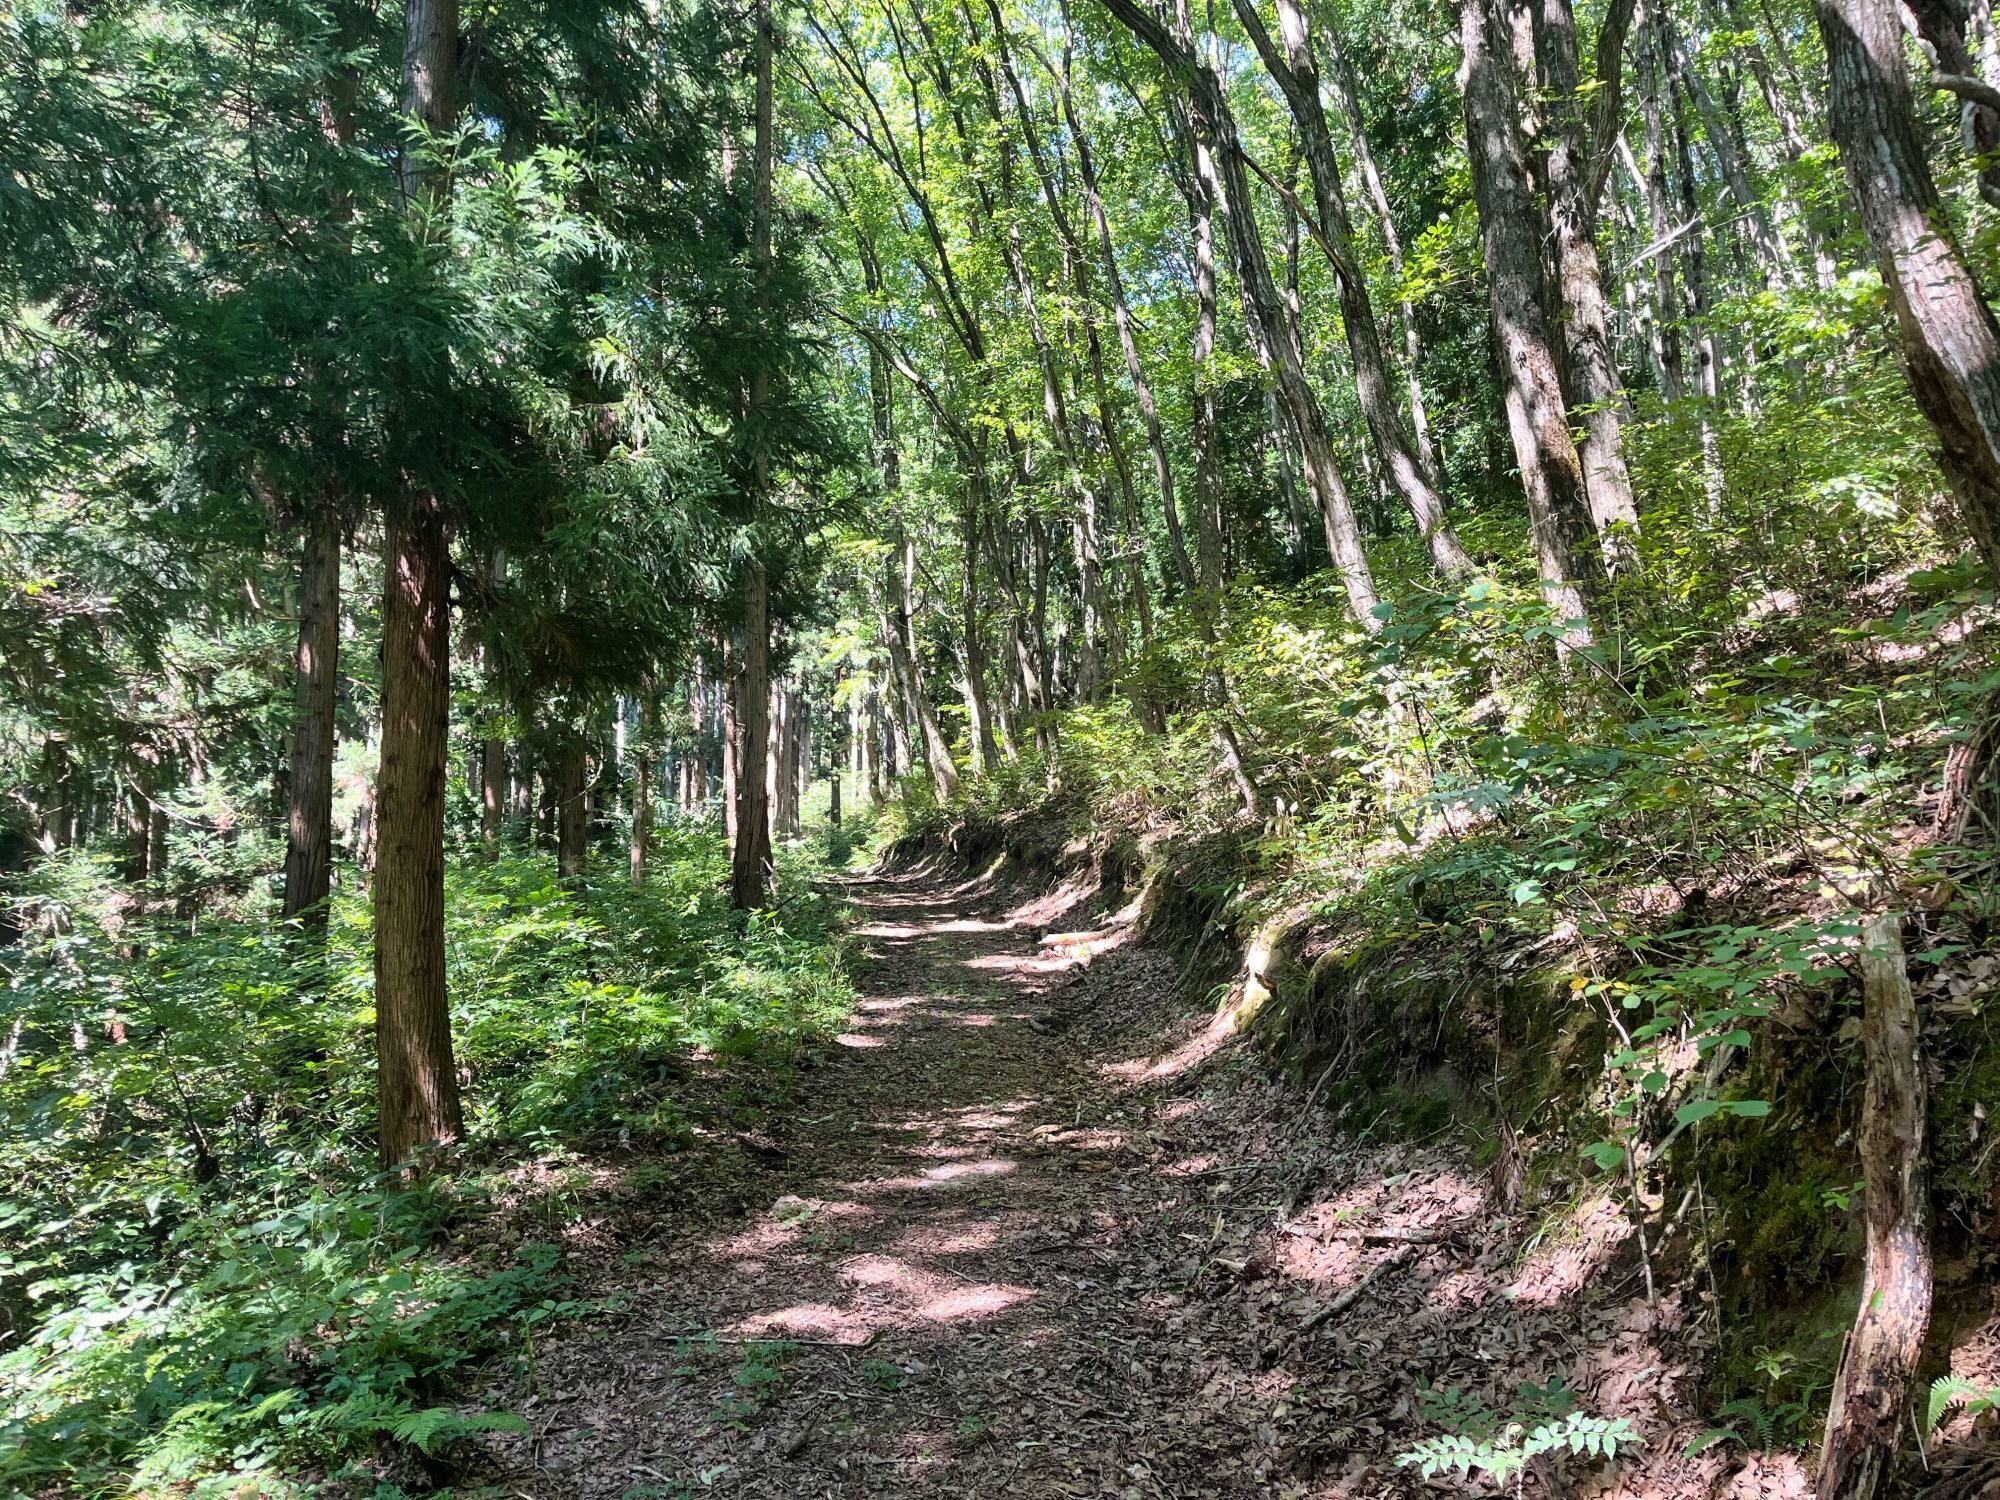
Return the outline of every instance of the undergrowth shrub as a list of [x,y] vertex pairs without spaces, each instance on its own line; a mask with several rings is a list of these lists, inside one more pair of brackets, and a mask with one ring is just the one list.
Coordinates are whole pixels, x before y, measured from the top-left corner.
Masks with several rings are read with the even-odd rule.
[[647,886],[608,874],[567,890],[546,858],[521,854],[448,870],[446,903],[453,1020],[473,1139],[415,1187],[375,1169],[371,952],[365,896],[336,896],[325,950],[268,918],[202,922],[135,898],[100,865],[79,858],[43,864],[14,898],[25,941],[0,953],[7,986],[0,1032],[0,1170],[10,1182],[0,1236],[0,1492],[154,1488],[230,1475],[324,1473],[384,1450],[428,1453],[505,1416],[458,1409],[450,1377],[474,1362],[521,1346],[537,1322],[590,1310],[567,1294],[558,1252],[513,1234],[459,1235],[519,1156],[616,1137],[670,1147],[686,1136],[687,1072],[694,1063],[787,1065],[843,1015],[852,996],[832,907],[809,886],[817,855],[803,844],[780,851],[779,904],[746,920],[727,908],[722,839],[701,824],[670,824],[658,832]]

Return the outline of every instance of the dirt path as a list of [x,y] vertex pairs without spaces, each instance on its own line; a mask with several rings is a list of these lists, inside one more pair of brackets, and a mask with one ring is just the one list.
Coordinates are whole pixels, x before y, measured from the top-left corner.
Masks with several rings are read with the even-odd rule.
[[[1043,935],[1088,920],[1055,898],[1012,906],[983,887],[901,875],[854,881],[863,999],[851,1028],[789,1106],[724,1149],[685,1154],[707,1164],[662,1194],[649,1215],[635,1197],[580,1226],[583,1292],[624,1298],[623,1316],[589,1318],[547,1338],[526,1386],[500,1398],[531,1421],[534,1437],[491,1444],[506,1492],[533,1497],[1054,1495],[1370,1497],[1435,1493],[1393,1457],[1429,1429],[1413,1407],[1417,1379],[1466,1380],[1497,1391],[1562,1372],[1607,1411],[1657,1412],[1682,1373],[1656,1338],[1680,1320],[1611,1282],[1615,1212],[1536,1247],[1492,1214],[1484,1180],[1456,1146],[1372,1146],[1303,1129],[1300,1097],[1236,1055],[1206,1007],[1174,1000],[1175,968],[1157,953],[1116,951],[1085,974]],[[1707,1494],[1688,1474],[1634,1489],[1549,1475],[1538,1494]]]
[[538,1437],[516,1490],[541,1495],[798,1494],[802,1495],[1194,1493],[1152,1473],[1173,1403],[1155,1390],[1174,1363],[1153,1343],[1172,1296],[1128,1265],[1119,1244],[1149,1190],[1127,1144],[1135,1108],[1041,1016],[1073,962],[1038,945],[1045,906],[1008,910],[995,896],[921,876],[855,881],[863,1001],[832,1062],[816,1075],[799,1119],[772,1126],[785,1166],[765,1175],[768,1203],[712,1233],[623,1259],[650,1263],[630,1319],[597,1341],[568,1341],[544,1355],[528,1410]]

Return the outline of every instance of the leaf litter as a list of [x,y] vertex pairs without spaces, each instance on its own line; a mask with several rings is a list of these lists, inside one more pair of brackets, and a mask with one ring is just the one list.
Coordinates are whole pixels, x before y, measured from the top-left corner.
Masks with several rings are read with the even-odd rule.
[[1495,1493],[1478,1478],[1421,1477],[1395,1456],[1438,1430],[1421,1411],[1420,1384],[1463,1387],[1501,1405],[1523,1383],[1563,1380],[1590,1412],[1627,1417],[1646,1443],[1609,1461],[1531,1464],[1522,1493],[1606,1497],[1804,1495],[1804,1473],[1790,1455],[1682,1451],[1704,1425],[1691,1400],[1709,1324],[1671,1294],[1644,1300],[1624,1214],[1603,1198],[1578,1204],[1554,1223],[1507,1217],[1460,1145],[1359,1142],[1270,1076],[1229,1027],[1184,996],[1175,964],[1118,926],[1081,929],[1082,890],[1034,895],[918,870],[849,881],[863,953],[861,1002],[847,1032],[750,1139],[700,1141],[569,1247],[579,1286],[623,1311],[547,1334],[526,1369],[485,1398],[528,1419],[529,1434],[482,1437],[477,1477],[533,1497],[1020,1495],[1370,1497]]

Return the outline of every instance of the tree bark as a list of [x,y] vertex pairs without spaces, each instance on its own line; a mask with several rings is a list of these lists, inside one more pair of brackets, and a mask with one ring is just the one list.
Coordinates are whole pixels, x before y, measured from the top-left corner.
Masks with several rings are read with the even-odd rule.
[[444,797],[449,693],[448,545],[445,518],[435,496],[407,495],[387,518],[385,530],[387,573],[382,619],[383,665],[381,750],[373,817],[376,1000],[381,1148],[385,1165],[401,1164],[419,1145],[456,1141],[463,1129],[446,994],[443,882]]
[[341,531],[340,513],[328,496],[311,513],[300,573],[298,638],[295,653],[295,703],[290,762],[286,855],[284,863],[282,917],[299,921],[316,934],[325,933],[325,905],[331,882],[333,773],[340,605]]
[[[309,931],[323,938],[331,880],[333,763],[335,756],[344,492],[339,483],[328,480],[307,516],[299,585],[299,629],[295,652],[295,710],[288,781],[287,846],[283,877],[282,918],[301,921]],[[352,145],[359,83],[357,68],[345,62],[330,70],[321,104],[322,136],[338,152]],[[344,237],[351,209],[347,190],[337,186],[328,199],[328,222]],[[358,39],[360,17],[352,4],[336,7],[339,40],[346,45]],[[331,391],[328,396],[338,410],[345,394]]]
[[559,755],[556,782],[558,871],[563,880],[570,884],[580,883],[586,869],[588,842],[588,776],[589,740],[579,729],[571,728],[565,731]]
[[1504,33],[1484,0],[1458,0],[1463,55],[1460,78],[1472,174],[1485,258],[1491,319],[1501,363],[1504,408],[1529,507],[1532,537],[1545,601],[1561,622],[1559,648],[1568,656],[1591,645],[1590,595],[1603,569],[1592,541],[1582,467],[1571,436],[1548,319],[1536,227],[1540,218],[1532,195]]
[[740,687],[737,663],[738,653],[726,645],[721,657],[723,673],[720,710],[721,724],[721,795],[725,836],[733,854],[738,842],[737,817],[739,797],[741,729],[738,705]]
[[[1653,41],[1654,29],[1649,23],[1642,28],[1642,40],[1637,54],[1641,111],[1646,133],[1646,158],[1643,167],[1634,159],[1628,159],[1627,168],[1643,187],[1653,244],[1645,248],[1650,257],[1655,362],[1659,370],[1661,395],[1669,402],[1681,400],[1685,390],[1685,368],[1681,341],[1679,297],[1676,275],[1678,252],[1673,248],[1679,233],[1701,231],[1701,225],[1677,226],[1667,184],[1668,137],[1664,98],[1669,82]],[[1630,158],[1630,149],[1621,139],[1621,147]]]
[[[1355,77],[1336,27],[1326,32],[1339,98],[1354,144],[1360,174],[1376,214],[1393,273],[1399,285],[1405,280],[1405,264],[1402,242],[1371,145],[1368,140]],[[1406,392],[1413,440],[1419,457],[1434,485],[1443,485],[1443,472],[1431,430],[1418,367],[1421,348],[1414,309],[1407,297],[1399,300],[1398,312],[1404,347]]]
[[[741,724],[737,785],[736,840],[732,850],[731,899],[736,909],[751,909],[763,904],[771,858],[771,834],[766,787],[770,631],[768,578],[764,559],[756,557],[747,565],[744,592],[744,651],[739,680],[738,711]],[[773,53],[775,44],[772,0],[755,0],[752,257],[761,281],[771,272],[774,157]],[[767,456],[760,451],[751,459],[750,506],[753,519],[763,511],[769,481]],[[770,371],[760,368],[751,374],[748,414],[755,414],[769,402]]]
[[644,884],[647,877],[647,864],[653,815],[652,777],[653,763],[650,754],[639,757],[635,767],[633,796],[634,800],[629,850],[628,872],[631,883],[638,885]]
[[986,650],[981,634],[982,626],[978,582],[978,540],[983,510],[990,505],[984,471],[980,468],[968,474],[968,490],[961,509],[962,572],[960,594],[964,691],[969,721],[969,743],[976,759],[975,770],[986,771],[996,763],[998,755],[986,685]]
[[[1919,36],[1930,49],[1939,73],[1978,79],[1984,75],[1967,42],[1968,8],[1961,0],[1906,0],[1907,8],[1915,22]],[[1990,103],[1962,97],[1960,105],[1962,134],[1966,148],[1985,163],[1978,170],[1978,190],[1987,205],[2000,208],[2000,112]]]
[[751,562],[743,592],[745,613],[740,657],[734,692],[738,740],[734,762],[735,807],[731,873],[731,901],[736,908],[747,910],[763,904],[771,857],[771,832],[767,777],[770,752],[768,587],[762,561]]
[[1929,1323],[1933,1290],[1925,1152],[1927,1102],[1917,1009],[1905,966],[1901,914],[1892,912],[1869,921],[1862,934],[1863,1036],[1867,1073],[1860,1146],[1865,1184],[1866,1247],[1859,1313],[1845,1343],[1828,1413],[1816,1493],[1818,1500],[1871,1500],[1881,1492],[1906,1424],[1906,1404]]
[[1818,0],[1817,13],[1829,60],[1828,119],[1896,315],[1910,388],[1940,441],[1939,463],[1958,499],[1966,527],[1989,570],[2000,576],[2000,331],[1944,212],[1917,130],[1899,27],[1891,0]]
[[[479,761],[482,810],[481,833],[482,857],[489,865],[498,859],[501,835],[507,809],[508,762],[506,742],[499,734],[488,733],[481,742]],[[489,579],[496,589],[505,582],[507,567],[505,552],[495,547],[489,561]],[[489,692],[495,697],[493,669],[488,665]],[[482,654],[488,649],[482,644]]]
[[1166,523],[1166,545],[1174,561],[1174,574],[1184,590],[1194,590],[1194,562],[1188,558],[1188,541],[1180,528],[1180,503],[1174,494],[1174,466],[1166,451],[1166,433],[1160,422],[1160,404],[1152,392],[1152,381],[1138,350],[1138,335],[1132,324],[1132,307],[1124,289],[1124,274],[1118,270],[1118,248],[1112,244],[1112,222],[1104,210],[1104,194],[1098,190],[1098,172],[1068,89],[1068,77],[1062,81],[1062,108],[1076,146],[1076,167],[1098,236],[1098,259],[1104,268],[1104,288],[1112,303],[1112,324],[1118,328],[1118,346],[1146,434],[1146,447],[1152,456],[1152,477],[1160,489],[1160,511]]

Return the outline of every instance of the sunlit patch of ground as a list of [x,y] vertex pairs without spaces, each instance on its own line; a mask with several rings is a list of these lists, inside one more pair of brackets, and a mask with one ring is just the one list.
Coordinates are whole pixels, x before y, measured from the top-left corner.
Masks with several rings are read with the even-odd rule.
[[921,1173],[874,1179],[849,1184],[847,1190],[863,1194],[922,1192],[976,1186],[987,1180],[1012,1174],[1018,1170],[1018,1163],[1008,1159],[986,1158],[981,1160],[952,1162],[928,1169]]

